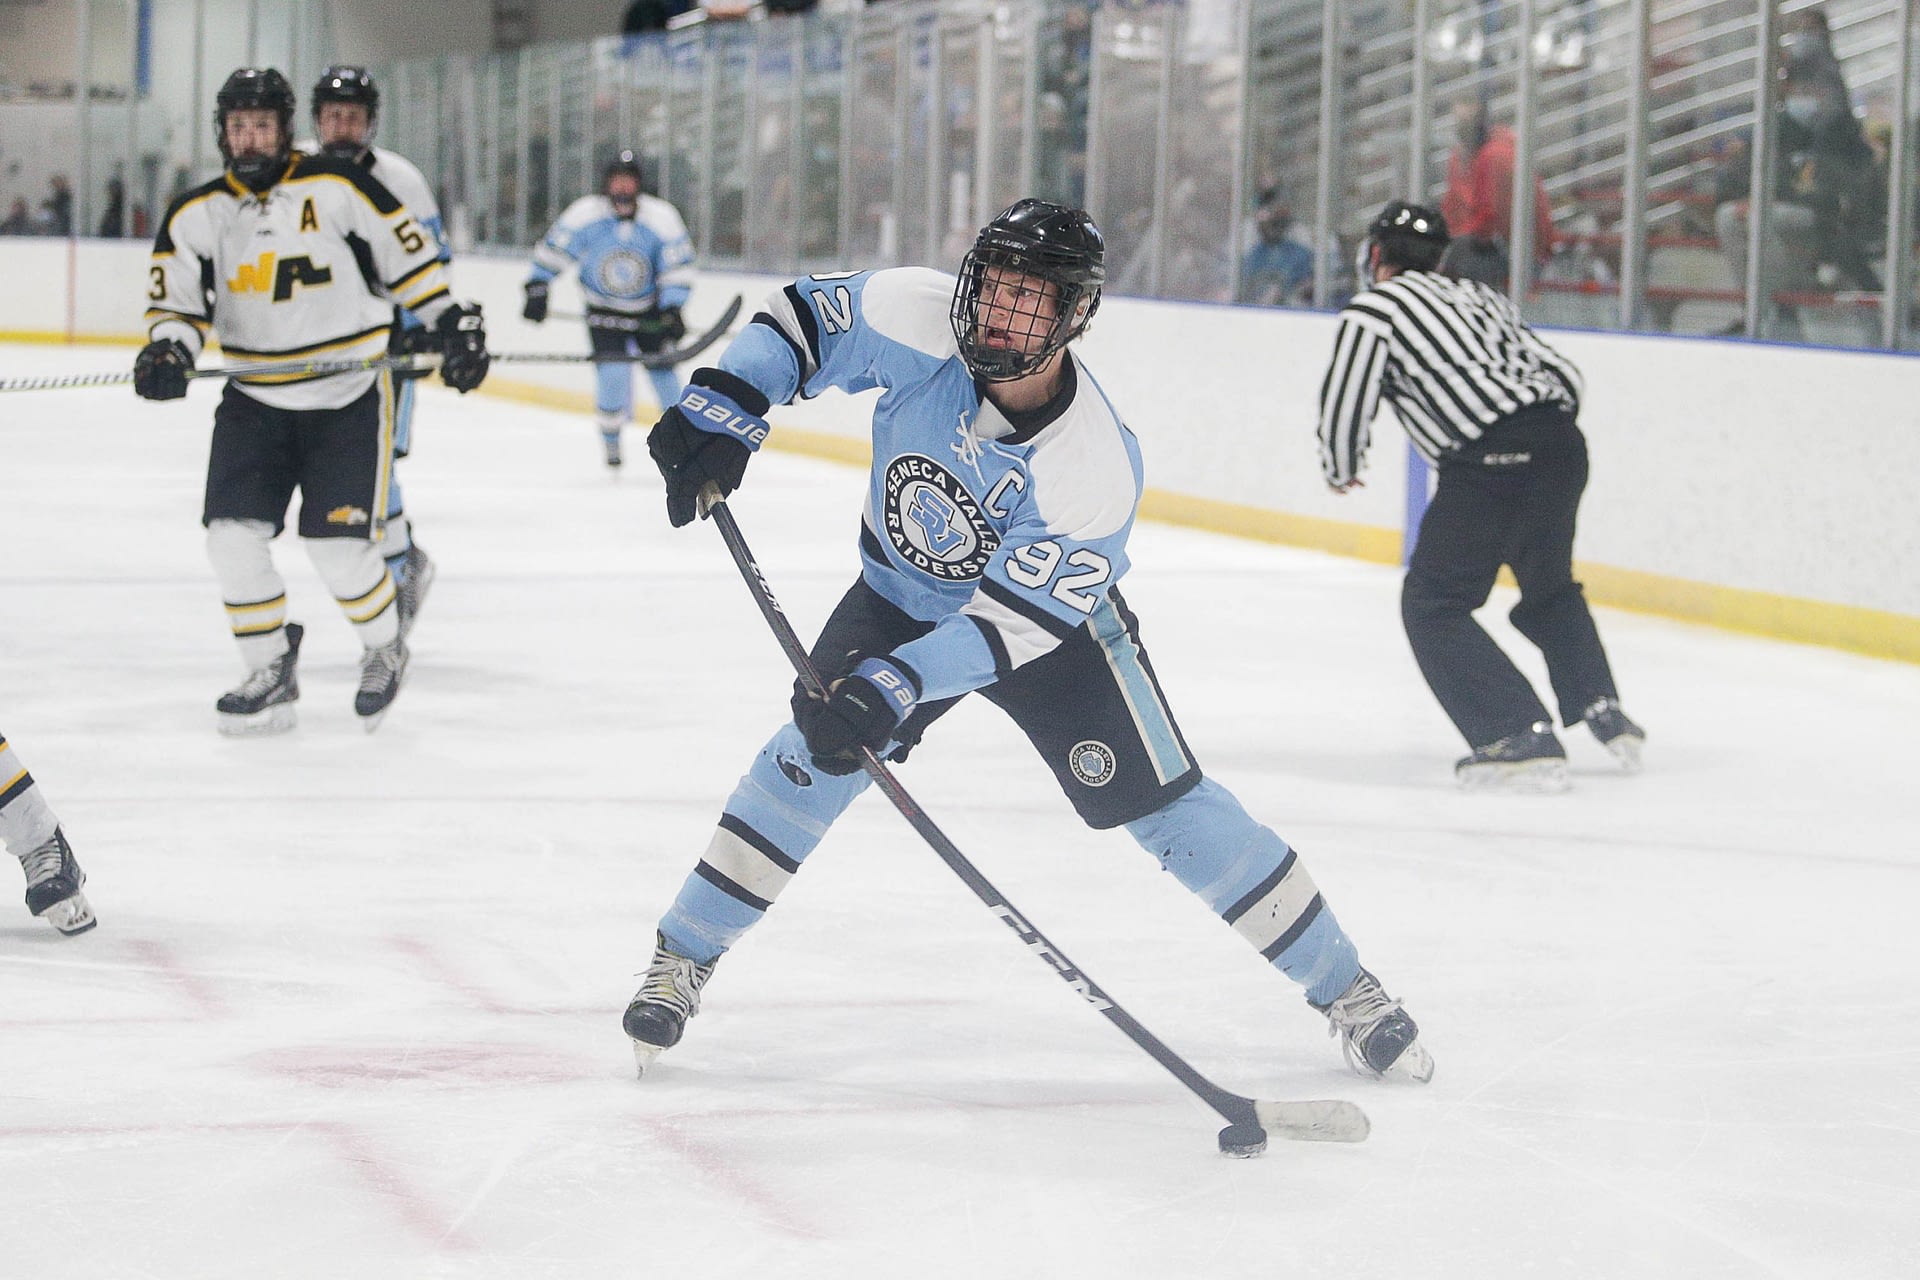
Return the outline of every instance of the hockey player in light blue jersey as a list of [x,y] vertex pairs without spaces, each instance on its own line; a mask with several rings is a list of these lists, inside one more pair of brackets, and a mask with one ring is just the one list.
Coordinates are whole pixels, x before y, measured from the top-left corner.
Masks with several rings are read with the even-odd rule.
[[[551,281],[573,264],[586,302],[586,322],[595,360],[597,421],[608,467],[621,466],[621,431],[632,418],[632,356],[661,352],[686,334],[681,311],[690,293],[695,252],[679,211],[668,201],[644,192],[640,166],[634,152],[623,150],[606,171],[602,194],[583,197],[566,208],[534,252],[532,270],[525,284],[524,319],[539,324],[547,318]],[[647,370],[662,409],[677,402],[682,386],[671,368],[651,368]]]
[[[438,246],[440,263],[451,263],[451,252],[435,195],[420,169],[395,151],[372,144],[378,120],[379,91],[372,77],[363,67],[335,64],[324,69],[309,96],[316,139],[298,149],[354,164],[373,173],[408,208],[416,233]],[[396,466],[389,488],[384,555],[396,586],[401,638],[409,634],[437,570],[432,560],[414,540],[412,519],[407,515]],[[395,373],[393,456],[396,463],[409,455],[416,381],[429,375],[427,370]],[[396,354],[438,352],[438,340],[417,316],[396,304],[389,349]]]
[[872,414],[873,463],[861,534],[862,575],[834,610],[811,654],[831,693],[823,701],[796,685],[792,717],[764,747],[726,804],[711,843],[658,925],[656,953],[623,1021],[641,1067],[680,1039],[715,963],[775,902],[838,816],[870,783],[857,758],[862,746],[899,761],[946,709],[974,691],[1004,710],[1027,735],[1084,821],[1096,828],[1122,826],[1170,872],[1293,981],[1329,1019],[1349,1062],[1363,1073],[1426,1081],[1434,1068],[1413,1020],[1368,971],[1295,851],[1200,770],[1161,692],[1134,616],[1118,590],[1144,479],[1137,441],[1068,343],[1084,331],[1100,302],[1105,245],[1084,211],[1023,199],[983,228],[955,278],[919,267],[808,277],[784,288],[663,416],[649,437],[675,527],[692,521],[703,485],[731,493],[768,430],[768,407],[830,388],[882,391]]

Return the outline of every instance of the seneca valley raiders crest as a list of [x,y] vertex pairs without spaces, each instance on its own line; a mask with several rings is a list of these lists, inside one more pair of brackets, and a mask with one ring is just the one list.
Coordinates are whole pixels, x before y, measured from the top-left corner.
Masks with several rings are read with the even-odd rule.
[[921,572],[943,580],[961,581],[979,578],[1000,544],[977,500],[954,474],[933,459],[921,454],[903,454],[890,461],[885,474],[886,509],[884,515],[887,536],[898,554]]

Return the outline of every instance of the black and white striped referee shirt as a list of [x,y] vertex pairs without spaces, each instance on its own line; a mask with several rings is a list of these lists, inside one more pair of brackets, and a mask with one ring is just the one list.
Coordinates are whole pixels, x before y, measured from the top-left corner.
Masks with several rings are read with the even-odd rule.
[[1405,270],[1359,294],[1341,311],[1332,361],[1322,388],[1318,431],[1324,475],[1330,486],[1343,487],[1357,478],[1369,444],[1370,427],[1384,394],[1417,449],[1432,463],[1478,439],[1488,428],[1528,406],[1558,401],[1577,411],[1583,383],[1574,365],[1538,338],[1504,295],[1485,285],[1418,270]]

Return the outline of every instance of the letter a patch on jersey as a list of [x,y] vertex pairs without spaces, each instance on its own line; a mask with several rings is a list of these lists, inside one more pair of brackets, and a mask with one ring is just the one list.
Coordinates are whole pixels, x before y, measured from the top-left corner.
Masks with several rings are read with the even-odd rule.
[[312,200],[309,196],[303,203],[299,225],[299,231],[319,230],[319,224]]

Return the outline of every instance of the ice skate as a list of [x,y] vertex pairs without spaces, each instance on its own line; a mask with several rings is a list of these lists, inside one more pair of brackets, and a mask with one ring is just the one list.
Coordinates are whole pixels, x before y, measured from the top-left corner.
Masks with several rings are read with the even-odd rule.
[[1418,1026],[1401,1006],[1401,1002],[1388,997],[1375,977],[1363,968],[1344,993],[1327,1006],[1313,1005],[1329,1018],[1330,1034],[1339,1037],[1346,1062],[1362,1075],[1424,1083],[1432,1078],[1435,1063],[1418,1040]]
[[410,546],[401,563],[396,585],[396,598],[398,611],[399,637],[404,640],[410,632],[436,573],[434,562],[417,543]]
[[620,433],[602,433],[605,462],[609,469],[618,469],[623,465],[622,448],[622,442]]
[[51,838],[25,855],[21,860],[27,883],[25,899],[31,914],[44,919],[62,934],[70,936],[93,929],[98,922],[83,892],[85,878],[62,831],[57,827]]
[[220,697],[217,702],[219,733],[230,736],[261,736],[287,732],[296,726],[295,703],[299,697],[296,673],[298,653],[303,637],[303,626],[290,621],[285,627],[288,649],[272,662],[250,674],[242,684]]
[[362,659],[360,686],[354,701],[354,709],[367,732],[371,733],[379,726],[389,705],[397,695],[410,655],[403,640],[396,638],[391,644],[365,650]]
[[1630,774],[1640,772],[1642,765],[1642,750],[1646,735],[1644,730],[1624,714],[1617,701],[1608,696],[1597,700],[1583,712],[1583,719],[1596,738],[1617,760],[1623,772]]
[[1459,785],[1468,790],[1482,789],[1532,793],[1557,793],[1566,791],[1570,785],[1567,773],[1565,752],[1548,722],[1538,721],[1525,730],[1476,749],[1456,762],[1455,771]]
[[663,936],[656,934],[656,949],[640,988],[625,1011],[622,1024],[632,1042],[638,1072],[642,1075],[659,1053],[681,1040],[687,1020],[699,1011],[700,990],[713,971],[713,963],[702,965],[668,950]]

